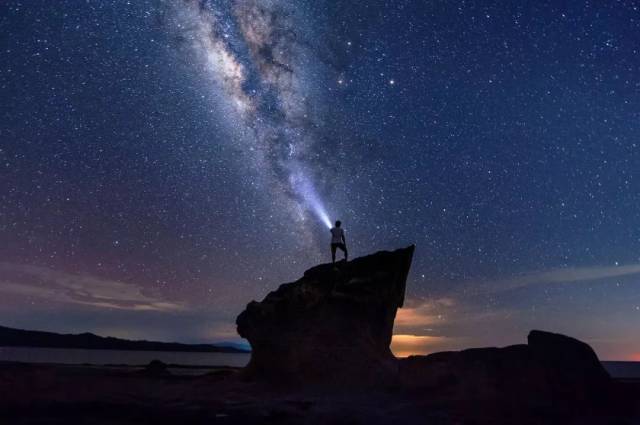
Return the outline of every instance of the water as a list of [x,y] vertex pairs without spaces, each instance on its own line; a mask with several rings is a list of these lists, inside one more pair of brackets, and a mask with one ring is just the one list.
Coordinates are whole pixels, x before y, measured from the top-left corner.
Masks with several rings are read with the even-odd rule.
[[16,361],[34,363],[87,364],[98,365],[145,365],[156,359],[168,364],[174,364],[188,366],[225,366],[242,367],[246,365],[251,357],[249,353],[211,353],[189,352],[143,351],[78,349],[56,348],[10,347],[0,347],[0,361]]
[[602,361],[603,365],[610,375],[615,378],[640,379],[640,362],[628,361]]

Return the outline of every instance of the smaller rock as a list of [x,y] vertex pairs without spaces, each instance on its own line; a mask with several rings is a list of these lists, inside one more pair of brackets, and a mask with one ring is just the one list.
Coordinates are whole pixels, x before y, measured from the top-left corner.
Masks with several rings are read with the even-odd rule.
[[515,345],[502,348],[479,348],[460,351],[435,353],[427,356],[412,356],[406,359],[399,359],[399,370],[401,386],[410,391],[430,392],[440,397],[457,400],[503,400],[514,404],[525,403],[531,405],[544,406],[595,403],[602,399],[610,384],[610,378],[592,349],[587,344],[563,335],[534,330],[529,334],[528,344]]
[[147,375],[154,376],[162,376],[171,375],[168,369],[168,365],[161,361],[154,358],[148,365],[146,365],[143,372]]
[[542,366],[548,379],[550,388],[556,399],[570,398],[576,400],[587,400],[598,399],[602,393],[607,389],[611,378],[602,365],[593,349],[587,344],[574,338],[559,334],[536,330],[532,330],[528,336],[528,346],[537,363]]

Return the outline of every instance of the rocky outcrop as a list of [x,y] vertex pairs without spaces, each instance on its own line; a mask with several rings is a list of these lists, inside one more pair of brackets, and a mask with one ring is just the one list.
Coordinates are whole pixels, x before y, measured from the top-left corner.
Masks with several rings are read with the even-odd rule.
[[439,397],[461,400],[498,400],[543,405],[560,402],[564,403],[597,401],[607,389],[610,379],[593,350],[587,344],[563,335],[535,330],[530,332],[527,344],[515,345],[502,348],[477,348],[454,352],[442,352],[424,356],[412,356],[398,361],[401,387],[415,391],[437,392]]
[[348,262],[321,265],[308,270],[300,280],[282,285],[260,302],[252,301],[237,319],[238,333],[250,341],[252,348],[251,360],[245,371],[245,376],[274,383],[329,384],[334,389],[381,386],[423,396],[430,400],[467,400],[508,402],[514,405],[548,406],[557,403],[584,403],[596,400],[607,390],[610,379],[594,352],[587,344],[566,336],[535,330],[529,334],[528,343],[500,348],[478,348],[398,359],[394,357],[389,348],[397,309],[403,305],[406,279],[411,263],[414,246],[390,252],[380,252]]
[[158,377],[167,376],[171,374],[169,371],[167,364],[159,360],[155,359],[148,363],[143,370],[139,371],[147,376],[154,377]]
[[403,305],[406,279],[411,263],[414,245],[391,252],[383,251],[348,262],[320,265],[307,270],[302,278],[292,283],[283,284],[275,291],[268,294],[262,302],[250,302],[236,320],[238,333],[249,341],[252,347],[252,356],[246,371],[249,376],[274,378],[278,381],[323,382],[341,385],[372,385],[393,380],[397,377],[397,362],[389,348],[397,309]]

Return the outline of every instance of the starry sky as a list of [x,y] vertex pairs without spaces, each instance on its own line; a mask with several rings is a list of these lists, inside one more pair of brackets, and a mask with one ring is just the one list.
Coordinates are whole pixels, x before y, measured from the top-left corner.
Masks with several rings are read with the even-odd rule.
[[3,0],[0,9],[0,324],[23,328],[187,342],[239,341],[233,321],[248,302],[299,276],[310,266],[330,260],[327,221],[342,219],[351,257],[416,243],[417,248],[408,282],[406,307],[398,312],[393,348],[398,355],[525,342],[527,331],[536,328],[569,334],[590,343],[602,359],[640,360],[640,182],[635,172],[640,168],[640,4],[633,1],[528,1],[130,0]]

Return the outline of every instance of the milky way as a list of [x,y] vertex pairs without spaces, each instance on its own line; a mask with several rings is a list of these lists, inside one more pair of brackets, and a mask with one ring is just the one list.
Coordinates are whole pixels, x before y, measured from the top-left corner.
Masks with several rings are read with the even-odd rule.
[[318,61],[298,30],[305,24],[298,11],[287,1],[264,1],[242,0],[230,4],[225,2],[179,1],[174,4],[175,26],[178,31],[182,31],[199,59],[204,62],[204,68],[213,81],[212,89],[222,93],[219,99],[226,111],[223,118],[234,130],[235,143],[239,144],[272,198],[287,211],[306,241],[311,241],[309,217],[311,212],[323,225],[330,227],[330,220],[313,181],[322,177],[323,170],[316,166],[316,129],[320,126],[312,105],[320,100],[310,96],[305,77],[309,68],[318,67]]

